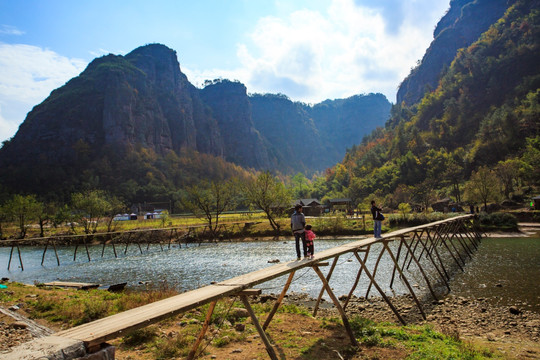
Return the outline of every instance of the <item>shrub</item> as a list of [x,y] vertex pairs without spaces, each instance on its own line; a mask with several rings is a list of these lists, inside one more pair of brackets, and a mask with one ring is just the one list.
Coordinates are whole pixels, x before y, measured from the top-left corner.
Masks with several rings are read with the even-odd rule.
[[518,225],[517,218],[513,215],[509,213],[499,212],[488,214],[481,214],[479,218],[480,226],[484,229],[493,229],[514,230],[518,230]]

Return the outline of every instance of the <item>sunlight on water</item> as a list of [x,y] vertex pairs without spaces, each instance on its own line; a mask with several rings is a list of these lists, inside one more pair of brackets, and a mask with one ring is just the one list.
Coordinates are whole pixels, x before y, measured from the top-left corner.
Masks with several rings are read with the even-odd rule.
[[[103,286],[125,282],[132,288],[159,287],[165,282],[179,291],[190,290],[274,265],[267,261],[277,259],[284,262],[295,260],[294,241],[236,242],[182,246],[176,245],[162,251],[159,245],[141,246],[143,255],[136,244],[130,244],[126,251],[125,245],[116,245],[117,259],[111,245],[107,245],[102,258],[102,246],[89,246],[91,262],[84,247],[78,249],[76,261],[73,260],[74,247],[57,247],[61,265],[57,266],[54,250],[49,248],[46,253],[44,265],[40,266],[44,248],[21,247],[24,271],[21,271],[17,251],[14,251],[10,272],[7,270],[10,248],[0,248],[0,276],[24,283],[46,282],[54,280],[97,283]],[[490,238],[483,240],[479,250],[467,264],[464,274],[460,270],[451,283],[452,293],[458,296],[484,297],[503,304],[515,304],[526,303],[527,308],[540,311],[540,287],[537,282],[540,274],[540,238]],[[341,256],[330,282],[337,296],[348,294],[359,270],[359,264],[351,253]],[[297,271],[289,292],[301,292],[316,297],[321,289],[320,278],[309,268]],[[386,254],[381,260],[377,274],[377,280],[387,294],[393,293],[389,286],[393,265]],[[266,293],[279,293],[287,279],[287,275],[256,286]],[[426,291],[425,283],[413,264],[407,277],[415,289]],[[354,240],[319,240],[315,244],[315,252],[341,245]],[[364,273],[354,295],[364,296],[369,282]],[[368,268],[372,270],[380,250],[380,245],[374,245],[368,260]],[[408,292],[397,276],[392,290],[398,295]],[[323,268],[323,273],[327,273],[330,266]],[[373,288],[370,295],[378,295]],[[393,253],[398,252],[393,244]],[[430,273],[436,274],[432,268]]]

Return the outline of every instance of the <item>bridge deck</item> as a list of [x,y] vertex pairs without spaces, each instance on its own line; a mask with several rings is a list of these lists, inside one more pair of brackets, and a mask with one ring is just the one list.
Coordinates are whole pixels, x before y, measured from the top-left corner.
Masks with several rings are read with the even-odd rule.
[[384,240],[401,236],[413,231],[436,226],[451,221],[467,219],[474,215],[464,215],[453,218],[419,226],[395,231],[384,235],[382,239],[369,238],[349,243],[323,251],[315,255],[315,259],[311,260],[293,261],[279,264],[194,290],[120,313],[66,330],[60,332],[55,335],[83,341],[89,346],[97,345],[122,335],[131,330],[147,326],[165,318],[188,311],[194,308],[233,294],[305,267],[312,266],[321,261],[355,251]]

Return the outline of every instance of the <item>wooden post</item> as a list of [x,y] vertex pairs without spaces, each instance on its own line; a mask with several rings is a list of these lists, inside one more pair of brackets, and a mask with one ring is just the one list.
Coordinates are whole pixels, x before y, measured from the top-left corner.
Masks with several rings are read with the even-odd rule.
[[265,332],[261,326],[254,312],[249,303],[248,299],[246,295],[240,295],[240,297],[253,322],[260,336],[264,343],[268,354],[272,360],[279,360]]
[[41,266],[43,266],[45,256],[48,246],[49,242],[49,238],[48,238],[46,243],[42,257]]
[[403,325],[406,325],[406,323],[390,300],[384,292],[380,287],[375,280],[374,276],[370,273],[365,263],[361,260],[359,255],[356,252],[354,253],[357,259],[360,263],[366,274],[370,279],[373,284],[385,301],[390,307],[399,320]]
[[383,244],[392,259],[398,270],[400,274],[401,278],[404,282],[409,290],[421,313],[424,320],[426,319],[426,316],[421,305],[414,292],[410,284],[399,266],[396,259],[391,251],[388,246],[387,241],[384,241]]
[[[433,298],[438,300],[438,298],[434,291],[426,274],[423,268],[417,258],[415,257],[406,241],[402,235],[401,240],[402,242],[410,253],[411,253],[411,257],[414,261],[419,269],[424,278],[433,297]],[[400,261],[399,260],[398,258],[396,262]]]
[[353,333],[344,310],[341,306],[337,298],[330,287],[324,275],[316,264],[312,266],[312,267],[319,277],[323,283],[326,290],[331,299],[341,315],[344,326],[350,338],[351,342],[354,346],[359,346],[359,345]]
[[[400,238],[400,243],[398,247],[397,257],[397,261],[399,262],[399,258],[400,256],[403,243],[404,239],[404,238],[403,234]],[[393,284],[395,276],[396,270],[397,265],[395,263],[393,270],[390,283],[390,288],[393,289]],[[408,255],[408,253],[404,254],[407,255]]]
[[[356,277],[355,281],[344,303],[343,308],[345,309],[347,306],[360,280],[363,268],[360,266],[359,270]],[[366,262],[369,254],[370,246],[368,246],[366,250],[364,252],[364,262]],[[353,252],[356,254],[361,251],[361,250]]]
[[[414,231],[414,235],[411,243],[415,241],[414,240],[417,236],[419,240],[423,235],[426,230],[427,229],[422,229],[422,231],[419,236],[417,231]],[[417,241],[412,251],[412,254],[415,254],[418,245],[418,241]],[[406,262],[407,262],[408,257],[408,253],[407,253],[402,267],[404,267]],[[411,260],[410,259],[407,267],[408,270],[411,262]],[[422,249],[421,254],[418,258],[421,258],[422,252],[425,249]]]
[[59,256],[58,255],[56,246],[55,241],[54,239],[52,242],[53,243],[53,247],[55,252],[55,254],[57,261],[57,266],[60,266]]
[[[320,302],[324,293],[324,285],[321,289],[314,308],[313,315],[314,316],[316,316]],[[339,258],[339,256],[336,256],[333,261],[332,265],[326,277],[327,282],[329,282],[332,275],[334,269],[337,264],[337,262]]]
[[197,339],[187,357],[187,360],[191,360],[195,358],[195,355],[197,350],[205,335],[210,323],[213,312],[218,300],[213,300],[210,304],[207,314],[200,333]]
[[[373,272],[373,279],[376,275],[379,263],[385,250],[385,249],[384,245],[379,255],[376,262]],[[373,280],[370,279],[370,283],[368,286],[365,297],[367,300],[372,284],[373,284]]]
[[273,317],[277,311],[287,292],[293,279],[295,272],[296,271],[292,271],[289,275],[288,279],[282,291],[270,313],[265,321],[264,326],[263,324],[263,329],[266,330],[270,323]]
[[14,245],[11,246],[11,247],[9,259],[8,264],[8,268],[7,266],[8,271],[10,270],[10,266],[12,258],[13,251],[14,247]]
[[89,263],[91,260],[88,247],[86,242],[86,238],[84,237],[83,236],[83,240],[85,247]]
[[[448,290],[449,293],[450,291],[450,287],[445,276],[443,275],[441,271],[438,267],[431,253],[427,253],[429,258],[431,261],[433,265],[439,274],[439,275],[445,284]],[[446,269],[445,269],[441,259],[435,247],[434,251],[439,260],[444,271],[447,277]],[[424,248],[428,248],[427,247],[423,242],[421,238],[418,239],[418,240]],[[428,236],[429,238],[429,232],[428,234],[427,232]],[[426,241],[427,243],[427,238]]]

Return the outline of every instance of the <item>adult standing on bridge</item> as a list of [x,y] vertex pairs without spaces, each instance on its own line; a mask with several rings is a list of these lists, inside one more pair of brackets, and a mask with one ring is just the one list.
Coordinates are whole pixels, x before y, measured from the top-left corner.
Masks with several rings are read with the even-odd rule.
[[376,206],[376,203],[373,199],[371,202],[371,212],[373,217],[374,227],[374,237],[377,238],[381,238],[381,234],[382,220],[384,220],[384,217],[382,213],[382,209]]
[[304,257],[307,257],[307,249],[305,237],[305,228],[304,230],[306,224],[305,217],[303,213],[302,205],[298,204],[295,207],[295,211],[291,217],[291,229],[295,238],[295,244],[296,248],[297,258],[299,260],[301,259],[300,244],[300,240],[302,241],[303,251]]

